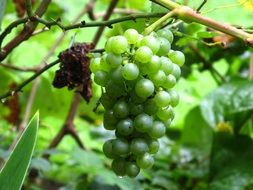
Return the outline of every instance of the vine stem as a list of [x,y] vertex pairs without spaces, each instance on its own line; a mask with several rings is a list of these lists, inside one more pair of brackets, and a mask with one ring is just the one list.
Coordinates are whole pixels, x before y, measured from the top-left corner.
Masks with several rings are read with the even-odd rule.
[[[177,17],[182,20],[186,22],[195,22],[206,26],[216,30],[227,34],[240,39],[250,46],[253,46],[253,35],[235,27],[227,24],[223,24],[218,22],[214,20],[203,16],[198,13],[189,7],[185,6],[182,6],[170,0],[149,0],[155,3],[159,4],[169,9],[170,10],[174,11],[173,16]],[[163,18],[164,17],[160,18],[163,19]]]
[[161,23],[163,23],[170,18],[174,16],[176,12],[173,10],[169,12],[165,15],[152,24],[144,30],[143,34],[146,35],[148,35],[149,34],[160,26],[163,24]]

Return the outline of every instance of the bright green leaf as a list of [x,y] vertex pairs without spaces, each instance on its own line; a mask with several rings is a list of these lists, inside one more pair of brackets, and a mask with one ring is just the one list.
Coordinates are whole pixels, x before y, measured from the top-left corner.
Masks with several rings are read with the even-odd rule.
[[197,35],[197,37],[202,38],[212,38],[218,35],[216,32],[200,31],[202,32],[198,32]]
[[15,147],[12,152],[8,160],[2,169],[0,175],[0,190],[20,190],[23,182],[31,160],[32,154],[34,150],[37,133],[39,122],[39,113],[37,112],[31,120],[30,122],[21,136]]

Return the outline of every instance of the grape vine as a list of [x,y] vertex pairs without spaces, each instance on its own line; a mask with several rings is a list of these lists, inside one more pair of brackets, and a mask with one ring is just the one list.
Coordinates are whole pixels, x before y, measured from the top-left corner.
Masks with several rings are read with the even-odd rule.
[[94,81],[104,89],[100,101],[105,109],[104,118],[104,128],[108,130],[115,130],[115,139],[111,139],[105,142],[103,146],[103,151],[105,156],[113,160],[111,166],[113,171],[119,176],[124,176],[135,177],[139,174],[140,170],[150,168],[154,163],[153,155],[157,153],[159,149],[159,143],[158,139],[164,136],[166,132],[166,128],[169,127],[175,115],[173,107],[177,106],[179,100],[179,96],[173,88],[180,76],[181,72],[180,66],[184,65],[185,59],[183,52],[171,50],[171,44],[173,41],[173,33],[166,28],[144,36],[140,34],[134,29],[129,29],[124,32],[124,35],[114,36],[108,39],[105,45],[105,51],[102,55],[91,60],[90,69],[94,76]]

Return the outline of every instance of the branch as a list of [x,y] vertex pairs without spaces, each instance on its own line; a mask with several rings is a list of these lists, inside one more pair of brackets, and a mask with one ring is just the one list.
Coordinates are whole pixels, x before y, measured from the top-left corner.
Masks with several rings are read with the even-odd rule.
[[60,60],[58,59],[54,61],[43,68],[39,71],[23,82],[15,88],[0,96],[0,98],[1,100],[13,95],[14,94],[22,90],[22,88],[28,84],[43,73],[44,72],[60,62]]
[[149,0],[151,1],[162,5],[171,10],[175,11],[175,15],[173,16],[177,16],[180,19],[186,22],[195,22],[206,26],[216,30],[227,34],[243,40],[247,45],[253,46],[253,35],[235,27],[227,24],[222,24],[216,21],[206,17],[202,16],[192,9],[186,6],[182,6],[170,0]]
[[31,0],[25,0],[25,4],[28,17],[31,17],[33,13],[32,12],[32,4]]
[[13,65],[2,63],[0,63],[0,66],[4,67],[8,69],[19,71],[24,72],[37,72],[38,71],[38,67],[20,67]]
[[[11,51],[25,40],[29,39],[33,32],[36,28],[38,24],[39,23],[35,21],[28,21],[29,19],[27,18],[26,17],[23,21],[21,18],[21,23],[20,22],[16,22],[16,25],[11,26],[8,31],[10,32],[14,27],[15,27],[22,23],[26,23],[22,31],[2,48],[0,54],[0,61],[4,60]],[[43,0],[40,4],[36,11],[35,12],[35,16],[36,14],[39,18],[40,17],[44,14],[47,9],[48,5],[50,4],[51,0]],[[0,43],[4,38],[3,36],[2,40],[0,37]],[[8,33],[5,33],[6,36]],[[27,20],[28,22],[26,22]]]
[[[103,22],[108,20],[113,12],[114,8],[115,8],[118,2],[118,0],[112,0],[106,12],[106,13],[103,18]],[[93,43],[96,45],[98,42],[104,30],[105,26],[101,25],[98,29],[93,39]]]

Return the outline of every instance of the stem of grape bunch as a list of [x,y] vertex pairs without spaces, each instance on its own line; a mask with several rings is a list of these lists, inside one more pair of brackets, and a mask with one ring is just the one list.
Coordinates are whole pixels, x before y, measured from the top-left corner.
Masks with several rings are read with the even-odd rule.
[[[163,23],[167,19],[171,17],[176,17],[188,23],[193,22],[195,22],[206,26],[216,30],[227,34],[240,39],[244,41],[247,45],[252,46],[253,46],[253,34],[248,33],[241,29],[239,29],[231,25],[221,23],[209,18],[205,17],[189,7],[185,6],[182,6],[170,0],[149,0],[151,1],[169,9],[172,13],[164,16],[154,23],[154,26],[151,25],[152,27],[157,26],[158,23]],[[148,31],[146,32],[149,32],[149,28]]]

